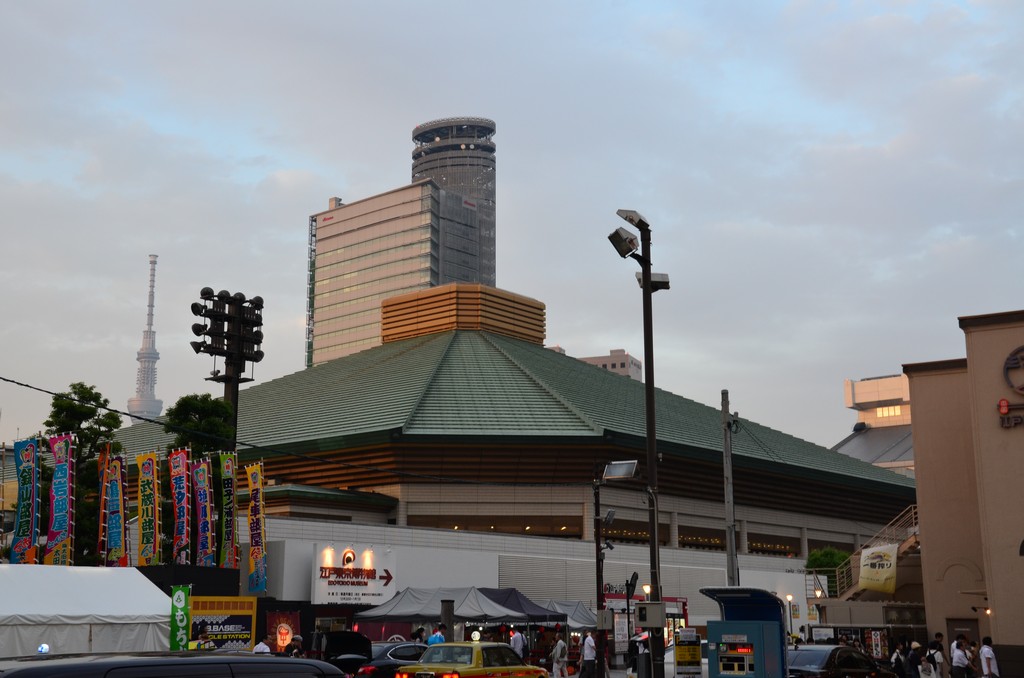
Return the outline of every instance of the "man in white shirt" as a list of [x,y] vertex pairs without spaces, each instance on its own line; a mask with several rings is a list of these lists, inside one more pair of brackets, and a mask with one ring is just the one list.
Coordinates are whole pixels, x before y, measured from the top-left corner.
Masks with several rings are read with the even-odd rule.
[[563,641],[561,632],[557,632],[555,636],[556,641],[550,656],[552,661],[552,670],[551,674],[552,678],[568,678],[567,667],[567,661],[568,653],[566,643]]
[[999,671],[998,666],[992,646],[992,641],[991,637],[983,637],[982,646],[980,650],[981,670],[984,678],[999,678]]
[[582,645],[580,678],[594,678],[596,669],[596,645],[593,636],[593,632],[587,631]]
[[518,630],[513,628],[511,634],[509,644],[515,653],[521,658],[524,656],[524,648],[525,640],[523,635]]
[[968,656],[963,648],[964,642],[958,639],[954,641],[951,656],[951,674],[952,678],[965,678],[967,675],[967,671],[969,664]]
[[273,641],[273,637],[271,634],[267,634],[259,643],[255,645],[252,651],[253,654],[270,653],[272,652],[268,643]]

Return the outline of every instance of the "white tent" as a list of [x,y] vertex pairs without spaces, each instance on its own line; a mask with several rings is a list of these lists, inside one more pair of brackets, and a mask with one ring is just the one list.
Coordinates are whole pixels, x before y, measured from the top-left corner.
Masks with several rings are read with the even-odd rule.
[[0,564],[0,655],[16,656],[36,653],[40,644],[47,643],[53,653],[169,650],[170,598],[135,568],[78,567]]
[[567,618],[566,624],[571,630],[596,629],[597,621],[596,616],[580,602],[576,601],[564,601],[552,599],[540,599],[534,601],[539,605],[545,608],[566,614]]
[[454,618],[458,621],[486,621],[525,620],[529,617],[523,612],[510,609],[492,601],[473,587],[465,588],[447,588],[429,589],[407,588],[397,593],[390,601],[371,609],[356,613],[355,618],[370,621],[435,621],[441,619],[441,601],[451,599],[454,603]]

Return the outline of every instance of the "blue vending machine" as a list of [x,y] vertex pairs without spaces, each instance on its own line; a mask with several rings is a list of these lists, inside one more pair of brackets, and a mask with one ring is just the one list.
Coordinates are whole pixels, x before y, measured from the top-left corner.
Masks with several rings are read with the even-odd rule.
[[785,604],[771,592],[759,589],[735,587],[700,588],[701,593],[715,600],[720,605],[721,621],[709,621],[707,626],[708,646],[708,678],[787,678],[785,631]]

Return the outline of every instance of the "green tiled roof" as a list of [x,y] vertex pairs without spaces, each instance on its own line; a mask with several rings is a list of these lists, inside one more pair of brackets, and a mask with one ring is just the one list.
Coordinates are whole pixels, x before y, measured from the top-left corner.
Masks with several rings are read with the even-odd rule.
[[[388,440],[398,432],[405,438],[451,437],[556,438],[598,442],[609,438],[636,443],[645,437],[645,385],[532,343],[484,332],[457,330],[390,343],[244,389],[240,394],[239,442],[282,450],[335,449]],[[914,480],[744,419],[733,439],[733,452],[738,462],[795,467],[912,489]],[[669,454],[677,452],[720,460],[722,444],[721,411],[659,389],[656,396],[659,448]],[[131,452],[164,447],[170,438],[154,424],[139,424],[119,432],[118,437]]]

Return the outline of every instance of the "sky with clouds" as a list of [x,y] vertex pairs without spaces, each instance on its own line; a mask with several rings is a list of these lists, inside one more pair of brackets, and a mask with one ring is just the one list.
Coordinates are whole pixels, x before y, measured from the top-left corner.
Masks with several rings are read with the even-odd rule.
[[[1024,309],[1019,281],[1024,239],[1024,4],[1014,0],[954,1],[628,2],[603,0],[204,2],[41,2],[0,3],[0,224],[2,230],[0,376],[56,392],[79,380],[95,386],[120,410],[133,395],[146,309],[150,254],[158,254],[155,328],[159,352],[157,395],[168,406],[184,393],[221,392],[207,377],[212,362],[191,352],[191,305],[204,285],[265,297],[265,359],[253,373],[259,382],[303,369],[308,215],[324,210],[331,195],[353,202],[410,182],[413,127],[431,119],[469,115],[496,120],[498,286],[547,303],[548,341],[579,357],[621,347],[642,358],[641,299],[633,262],[619,259],[605,237],[621,224],[616,209],[637,209],[652,223],[654,270],[670,274],[673,288],[654,296],[656,386],[716,407],[725,388],[740,415],[829,447],[848,434],[856,417],[843,404],[843,380],[899,373],[904,363],[963,357],[964,343],[957,316]],[[51,401],[45,394],[0,381],[0,442],[40,431]]]

